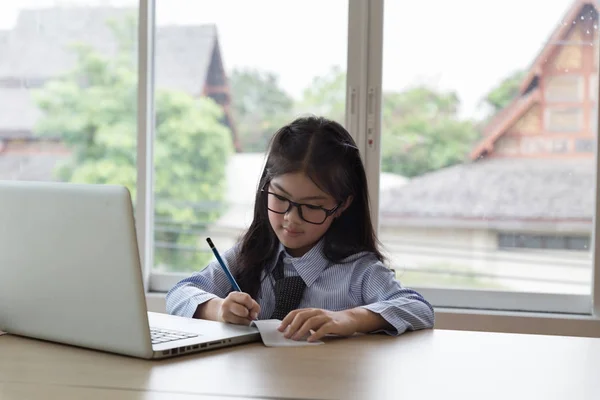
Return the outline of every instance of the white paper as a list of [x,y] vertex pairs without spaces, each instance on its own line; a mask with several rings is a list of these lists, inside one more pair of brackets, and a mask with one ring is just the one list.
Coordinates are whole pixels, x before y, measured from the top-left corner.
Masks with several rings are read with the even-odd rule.
[[310,342],[306,341],[306,337],[304,340],[294,340],[285,338],[284,333],[276,329],[281,325],[281,320],[273,319],[268,320],[259,320],[251,322],[251,326],[256,326],[260,332],[261,338],[265,346],[270,347],[287,347],[310,346],[323,344],[324,342],[320,341]]
[[7,334],[6,332],[0,331],[0,336]]

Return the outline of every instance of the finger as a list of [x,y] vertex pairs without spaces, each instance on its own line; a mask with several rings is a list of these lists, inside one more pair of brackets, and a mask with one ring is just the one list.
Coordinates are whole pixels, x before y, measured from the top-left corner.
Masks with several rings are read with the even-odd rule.
[[237,303],[230,303],[227,307],[230,313],[236,316],[248,319],[250,319],[250,311],[244,306]]
[[252,298],[252,306],[250,309],[250,316],[253,320],[257,318],[259,314],[261,309],[259,304],[254,300]]
[[310,330],[316,330],[318,329],[329,321],[328,316],[321,314],[307,319],[304,323],[297,331],[292,337],[293,340],[299,340],[309,335]]
[[260,306],[251,296],[246,293],[240,292],[235,292],[232,296],[232,300],[239,304],[243,305],[249,312],[250,317],[253,315],[253,319],[257,317],[260,310]]
[[252,300],[251,296],[249,294],[242,292],[231,292],[229,295],[230,298],[237,303],[242,304],[248,307],[251,304]]
[[292,337],[305,322],[308,319],[321,313],[321,310],[318,309],[314,310],[307,310],[299,312],[296,315],[285,331],[284,336],[288,338]]
[[223,319],[225,322],[234,324],[238,325],[242,325],[249,326],[252,321],[247,318],[236,316],[236,315],[229,312],[223,315]]
[[302,311],[306,311],[303,309],[299,309],[289,312],[284,318],[281,323],[278,329],[278,330],[284,332],[287,327],[293,320],[298,313]]
[[333,331],[334,325],[330,322],[323,324],[318,330],[308,337],[307,341],[310,342],[318,341],[326,335],[335,332]]

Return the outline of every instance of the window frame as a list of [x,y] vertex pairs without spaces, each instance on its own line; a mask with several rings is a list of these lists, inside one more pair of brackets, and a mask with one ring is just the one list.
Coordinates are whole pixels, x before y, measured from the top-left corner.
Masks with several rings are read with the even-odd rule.
[[[595,210],[593,220],[593,225],[591,239],[591,245],[593,249],[592,278],[591,276],[591,315],[600,319],[600,260],[599,241],[598,237],[600,233],[600,223],[598,219],[600,212],[600,164],[599,160],[600,150],[600,140],[597,140],[597,135],[595,135],[596,143],[594,154],[596,175],[595,186]],[[596,109],[596,130],[600,125],[600,112],[598,112],[600,101],[596,101],[595,105]],[[599,76],[600,74],[600,68],[597,68],[596,75],[596,82],[600,82]],[[596,99],[600,99],[600,83],[596,89],[597,93]],[[600,65],[600,59],[597,60],[596,66]],[[596,54],[599,58],[600,52],[596,51]],[[597,44],[598,48],[600,48],[600,44]]]
[[[381,118],[384,0],[374,0],[367,2],[360,0],[349,0],[346,111],[346,126],[357,142],[364,161],[370,186],[369,191],[372,208],[372,219],[375,227],[379,233],[379,196]],[[152,272],[153,258],[153,229],[152,144],[154,139],[153,106],[154,81],[153,50],[155,20],[155,0],[140,0],[139,8],[140,42],[138,58],[139,77],[140,83],[138,90],[138,195],[136,199],[136,214],[138,238],[147,292],[165,292],[186,275],[179,273],[162,273]],[[414,287],[436,307],[443,309],[461,309],[487,311],[496,310],[507,315],[517,312],[532,312],[559,313],[600,318],[600,256],[596,239],[600,231],[597,215],[600,211],[600,176],[597,155],[595,161],[596,175],[596,196],[594,220],[591,237],[593,262],[591,292],[585,295],[574,295],[493,291]],[[595,156],[600,142],[596,141]]]
[[136,157],[137,168],[135,210],[136,233],[142,269],[144,288],[147,293],[151,291],[150,279],[154,262],[153,242],[154,232],[154,198],[153,175],[154,170],[153,161],[154,133],[154,62],[155,0],[138,0],[138,88],[137,99],[138,103],[137,128],[137,153]]

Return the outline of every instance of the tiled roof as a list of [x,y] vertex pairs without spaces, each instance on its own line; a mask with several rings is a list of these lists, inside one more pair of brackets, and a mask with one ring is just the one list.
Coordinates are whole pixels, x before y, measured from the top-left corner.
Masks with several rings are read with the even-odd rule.
[[[68,46],[75,41],[88,43],[105,55],[110,57],[116,53],[117,44],[111,31],[107,25],[107,21],[123,19],[130,15],[135,15],[135,9],[106,7],[58,7],[56,8],[34,9],[22,11],[13,30],[0,32],[0,48],[2,56],[0,60],[0,81],[4,79],[22,80],[21,87],[0,87],[0,136],[7,137],[6,131],[16,131],[27,132],[33,128],[40,114],[31,97],[31,91],[26,82],[32,80],[44,80],[62,75],[74,66],[75,59]],[[201,94],[209,67],[217,36],[216,26],[211,25],[201,26],[159,26],[156,30],[155,67],[157,87],[179,90],[195,95]]]
[[381,194],[380,208],[383,215],[400,221],[404,218],[483,220],[500,220],[591,221],[594,211],[595,166],[593,160],[583,159],[560,160],[544,159],[504,159],[498,158],[463,164],[436,171],[410,180],[406,185],[386,191]]

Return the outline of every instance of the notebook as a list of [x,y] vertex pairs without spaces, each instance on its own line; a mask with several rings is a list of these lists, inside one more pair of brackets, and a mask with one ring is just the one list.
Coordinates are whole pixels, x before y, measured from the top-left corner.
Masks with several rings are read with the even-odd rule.
[[251,326],[258,328],[263,344],[268,347],[288,347],[311,346],[323,344],[325,342],[319,341],[309,342],[306,340],[308,336],[302,340],[295,340],[289,339],[284,336],[284,333],[279,331],[278,328],[281,324],[281,320],[273,319],[267,320],[259,320],[251,322]]

